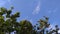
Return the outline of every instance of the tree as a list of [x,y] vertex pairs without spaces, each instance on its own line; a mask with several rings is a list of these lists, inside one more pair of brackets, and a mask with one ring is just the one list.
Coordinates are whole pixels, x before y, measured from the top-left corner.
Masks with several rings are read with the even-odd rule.
[[9,10],[3,7],[1,7],[0,10],[0,31],[1,33],[0,34],[4,33],[5,34],[8,32],[9,34],[14,31],[16,31],[16,34],[32,34],[33,32],[33,27],[30,21],[26,20],[23,20],[19,22],[17,22],[17,18],[20,17],[20,13],[18,12],[14,13],[16,14],[11,14],[12,12],[13,7],[12,6],[10,10],[9,8]]
[[48,34],[52,34],[53,33],[58,34],[58,29],[59,31],[58,25],[55,25],[55,29],[53,29],[49,32],[48,33]]
[[[37,32],[36,27],[37,26],[37,28],[37,29],[41,31],[40,32],[39,34],[45,34],[44,31],[45,33],[45,29],[49,27],[50,25],[50,23],[48,23],[49,18],[45,16],[44,15],[44,19],[40,19],[38,22],[40,23],[35,25],[35,26],[32,26],[31,22],[27,20],[22,20],[19,22],[17,22],[17,18],[20,17],[20,13],[18,12],[14,13],[16,14],[11,14],[13,9],[15,8],[13,7],[12,6],[10,10],[9,8],[9,10],[3,7],[1,7],[0,10],[0,34],[6,34],[6,33],[10,34],[10,33],[15,31],[15,34],[38,34],[38,30]],[[59,34],[58,33],[59,28],[57,24],[55,27],[56,28],[48,31],[47,32],[46,30],[46,34],[51,34],[55,32],[55,34]],[[39,25],[38,27],[37,25]]]
[[33,27],[30,21],[26,20],[22,20],[21,22],[20,20],[20,34],[32,34],[32,31]]
[[40,33],[40,34],[44,34],[45,31],[44,30],[49,27],[50,24],[48,22],[48,17],[46,17],[44,16],[45,19],[41,19],[38,21],[40,25],[39,29],[41,30]]
[[14,27],[17,26],[18,22],[17,21],[17,17],[19,17],[19,12],[16,12],[16,14],[11,15],[13,7],[12,6],[10,10],[9,8],[9,10],[3,7],[1,7],[0,10],[0,32],[4,33],[5,34],[6,32],[10,32],[9,33],[10,34],[11,31],[12,32],[16,29],[12,27]]

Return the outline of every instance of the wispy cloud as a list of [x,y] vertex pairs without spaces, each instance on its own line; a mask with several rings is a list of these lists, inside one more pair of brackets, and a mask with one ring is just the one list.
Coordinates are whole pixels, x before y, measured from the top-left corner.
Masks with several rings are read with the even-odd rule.
[[56,13],[58,8],[53,9],[52,11],[52,9],[48,11],[49,14],[54,13]]
[[27,16],[23,19],[29,19],[31,17]]
[[32,14],[34,15],[39,13],[40,9],[40,3],[39,1],[36,7],[33,11]]

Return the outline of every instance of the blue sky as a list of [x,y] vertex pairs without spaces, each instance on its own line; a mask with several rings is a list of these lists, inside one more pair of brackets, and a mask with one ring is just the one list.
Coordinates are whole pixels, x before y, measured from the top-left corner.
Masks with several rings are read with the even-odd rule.
[[15,10],[14,8],[13,13],[20,12],[22,14],[20,16],[22,17],[18,18],[18,21],[25,19],[26,19],[32,22],[33,25],[37,23],[38,20],[44,16],[48,16],[49,18],[49,22],[50,22],[52,27],[57,24],[58,25],[60,26],[60,0],[0,0],[0,7],[4,7],[9,8],[12,6],[14,6]]

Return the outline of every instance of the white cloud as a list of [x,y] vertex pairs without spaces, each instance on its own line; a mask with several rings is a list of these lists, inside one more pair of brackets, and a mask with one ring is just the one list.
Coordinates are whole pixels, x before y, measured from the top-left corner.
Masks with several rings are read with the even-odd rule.
[[39,1],[36,7],[33,11],[32,14],[34,15],[39,13],[40,9],[40,3]]

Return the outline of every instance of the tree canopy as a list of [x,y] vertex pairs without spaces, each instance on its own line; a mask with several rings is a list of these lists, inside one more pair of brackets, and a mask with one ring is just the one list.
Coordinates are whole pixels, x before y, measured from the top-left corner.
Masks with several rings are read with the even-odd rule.
[[[7,9],[3,7],[1,7],[0,10],[0,34],[6,34],[6,33],[10,34],[10,33],[15,31],[15,33],[14,34],[45,34],[46,31],[46,34],[51,34],[55,32],[55,34],[59,34],[58,33],[59,28],[57,24],[55,27],[55,29],[53,29],[50,31],[47,30],[45,31],[46,28],[49,28],[50,24],[48,21],[50,19],[48,17],[44,16],[44,19],[41,19],[37,22],[40,24],[36,24],[39,25],[39,27],[36,27],[36,26],[37,25],[33,26],[29,20],[22,20],[19,22],[17,22],[17,18],[20,17],[20,13],[18,12],[14,13],[16,14],[11,14],[13,9],[15,8],[13,7],[10,8],[12,9]],[[37,28],[37,30],[34,28],[35,27]],[[40,30],[39,33],[38,32],[38,30]]]

